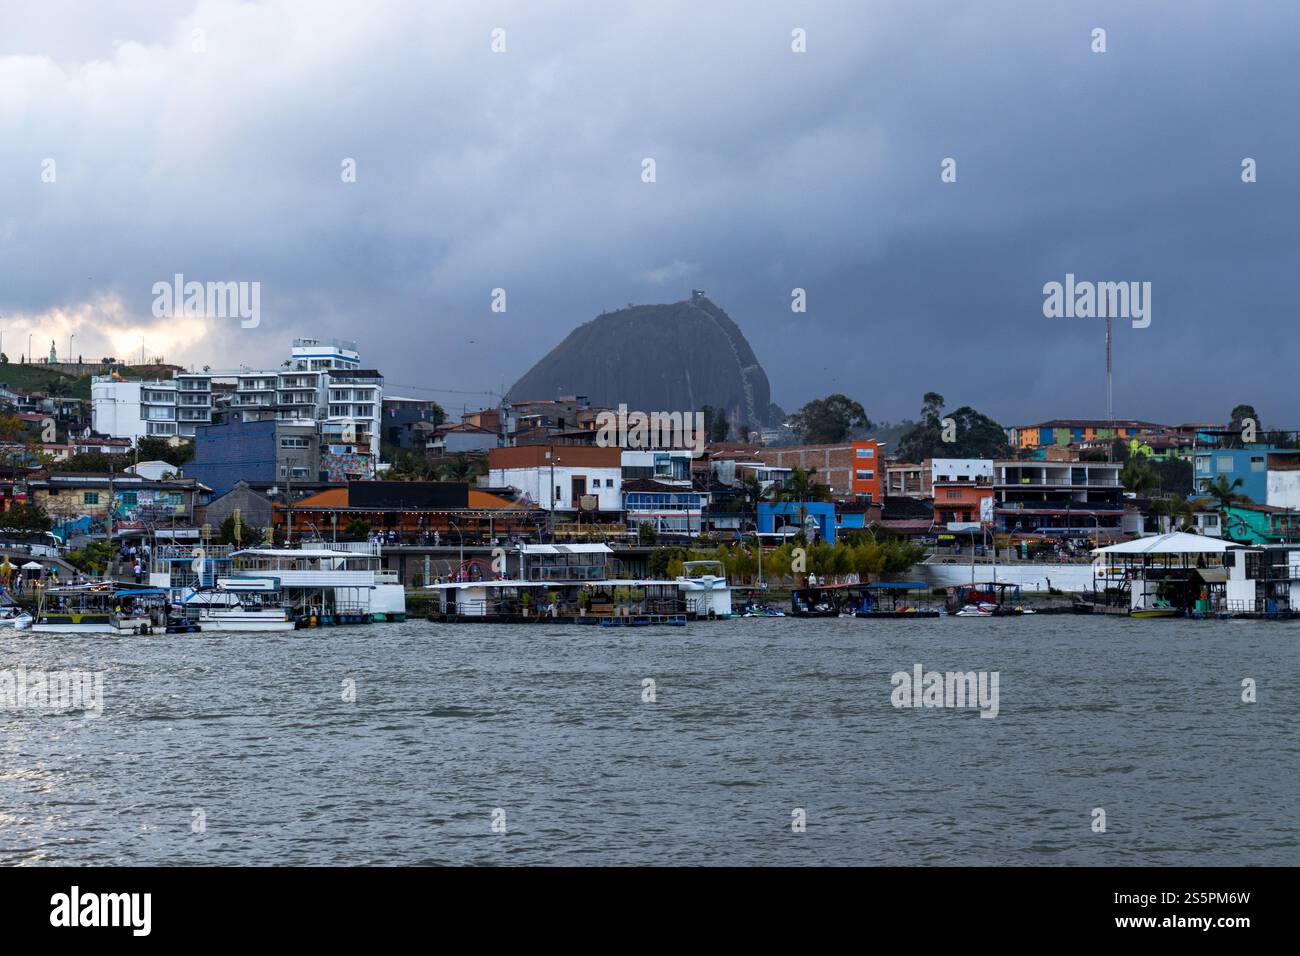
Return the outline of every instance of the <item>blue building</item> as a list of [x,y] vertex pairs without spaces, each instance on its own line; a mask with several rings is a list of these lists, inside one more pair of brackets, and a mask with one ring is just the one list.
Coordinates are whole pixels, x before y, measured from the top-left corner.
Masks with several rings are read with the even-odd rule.
[[758,504],[757,522],[759,534],[774,534],[789,526],[798,531],[803,520],[805,529],[815,524],[820,540],[834,545],[837,531],[836,506],[833,502],[810,501],[806,502],[783,501],[779,502],[762,502]]
[[1229,485],[1241,478],[1241,484],[1235,491],[1248,497],[1257,504],[1268,504],[1268,460],[1270,455],[1281,455],[1294,456],[1300,455],[1300,449],[1278,449],[1271,445],[1253,444],[1243,448],[1219,448],[1197,449],[1194,466],[1194,491],[1201,493],[1222,474]]
[[319,439],[314,424],[296,424],[268,419],[253,421],[235,421],[196,428],[194,459],[183,467],[185,475],[197,479],[212,490],[214,497],[226,494],[241,480],[255,486],[266,487],[291,481],[319,481],[321,464]]

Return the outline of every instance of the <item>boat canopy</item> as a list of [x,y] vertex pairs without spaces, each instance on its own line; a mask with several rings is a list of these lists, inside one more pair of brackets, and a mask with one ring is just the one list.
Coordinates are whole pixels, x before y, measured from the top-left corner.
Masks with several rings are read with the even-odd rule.
[[502,588],[525,587],[554,590],[564,587],[601,588],[615,587],[654,586],[677,587],[680,582],[675,580],[643,579],[575,580],[520,580],[493,579],[480,581],[456,582],[428,585],[425,589],[436,590],[445,590],[475,588]]
[[1105,547],[1094,549],[1092,553],[1098,555],[1146,554],[1155,555],[1186,554],[1221,554],[1242,546],[1217,538],[1175,531],[1153,536],[1140,538]]
[[524,554],[531,555],[552,554],[613,553],[613,549],[602,543],[576,543],[574,544],[523,544],[520,549]]
[[336,558],[341,559],[372,558],[376,556],[366,552],[324,549],[274,549],[252,548],[232,552],[231,557],[249,555],[267,557],[310,558]]

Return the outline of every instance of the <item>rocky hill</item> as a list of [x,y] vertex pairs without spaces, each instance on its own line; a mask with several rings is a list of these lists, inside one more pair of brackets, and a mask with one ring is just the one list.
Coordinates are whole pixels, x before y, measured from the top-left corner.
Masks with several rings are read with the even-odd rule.
[[706,405],[725,409],[734,427],[743,424],[757,426],[780,423],[785,414],[772,403],[768,378],[738,326],[725,312],[700,293],[690,299],[669,304],[635,306],[603,315],[576,328],[512,387],[506,397],[514,401],[548,399],[562,395],[586,395],[594,405],[614,407],[623,402],[633,411],[698,411]]

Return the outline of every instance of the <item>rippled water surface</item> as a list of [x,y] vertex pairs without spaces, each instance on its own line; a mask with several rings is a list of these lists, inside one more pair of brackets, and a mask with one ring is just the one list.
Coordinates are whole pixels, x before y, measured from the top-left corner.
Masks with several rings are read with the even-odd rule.
[[[743,620],[665,629],[407,624],[275,634],[120,637],[0,633],[0,667],[104,671],[104,714],[97,718],[26,709],[0,711],[0,863],[127,864],[816,864],[1299,864],[1300,623],[1103,620],[1041,616],[1021,619],[857,620]],[[889,675],[919,663],[927,669],[999,671],[1000,714],[984,720],[974,711],[894,709]],[[1257,681],[1258,703],[1242,703],[1242,678]],[[791,832],[795,807],[807,811],[807,832]],[[1106,833],[1092,832],[1093,808],[1105,809]],[[645,679],[655,681],[655,702],[642,702]],[[497,808],[504,812],[504,835],[491,828]],[[356,702],[342,699],[348,679],[355,681]]]

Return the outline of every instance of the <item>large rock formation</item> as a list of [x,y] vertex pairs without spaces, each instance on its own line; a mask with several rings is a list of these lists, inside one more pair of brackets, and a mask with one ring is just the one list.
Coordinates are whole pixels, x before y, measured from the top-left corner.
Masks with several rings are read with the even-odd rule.
[[741,331],[726,313],[701,294],[693,294],[691,299],[670,304],[634,306],[595,318],[574,330],[511,388],[506,399],[513,401],[552,399],[560,395],[586,395],[594,405],[613,407],[621,403],[636,411],[697,411],[707,405],[725,410],[733,426],[778,424],[785,414],[771,402],[768,378]]

